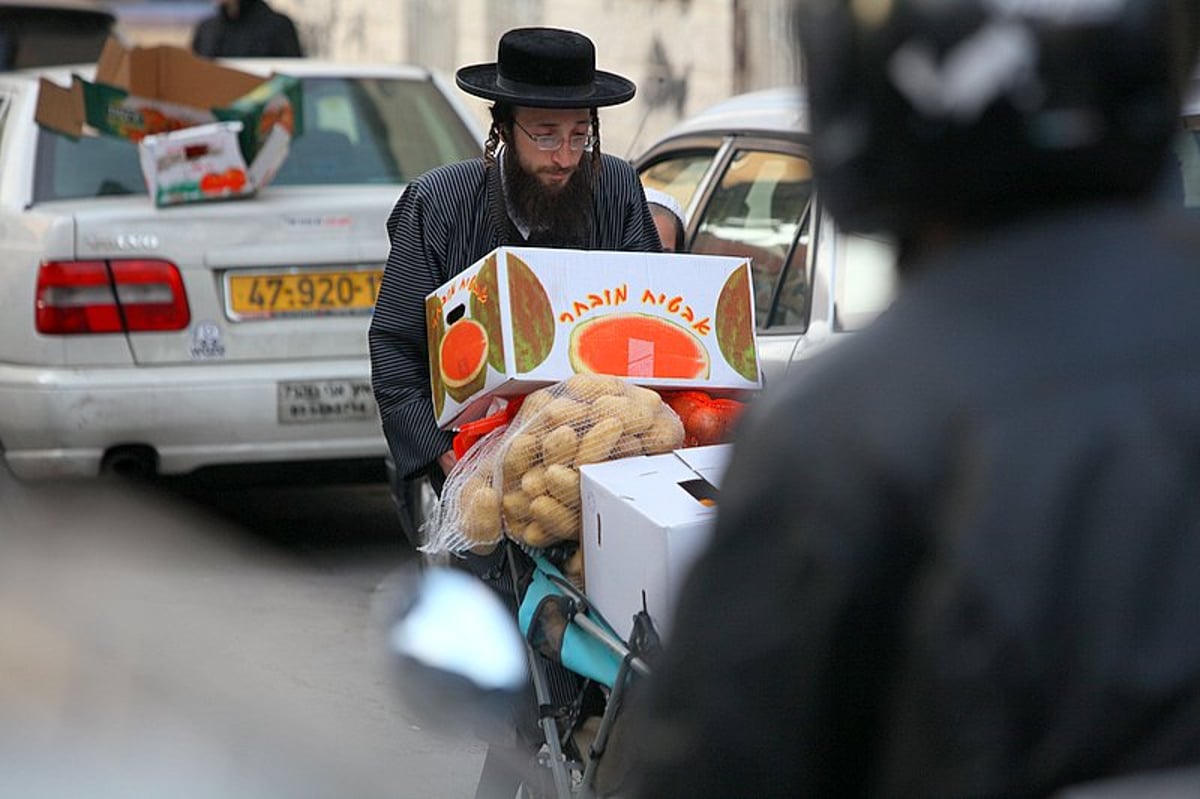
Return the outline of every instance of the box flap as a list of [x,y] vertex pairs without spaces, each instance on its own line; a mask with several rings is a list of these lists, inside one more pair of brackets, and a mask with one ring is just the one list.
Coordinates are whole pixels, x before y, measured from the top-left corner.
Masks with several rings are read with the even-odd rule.
[[732,447],[731,443],[686,448],[673,451],[675,455],[694,472],[705,479],[714,486],[718,488],[728,463]]
[[39,80],[38,100],[34,120],[40,125],[76,139],[82,134],[84,122],[84,112],[83,89],[80,80],[76,76],[69,87],[63,87],[45,78]]
[[129,51],[116,37],[110,36],[106,41],[97,63],[96,70],[93,77],[95,81],[120,86],[126,86],[129,76],[128,55]]
[[134,51],[128,88],[135,94],[208,109],[230,104],[265,81],[263,77],[224,67],[179,48],[164,45],[151,48],[142,48]]
[[95,81],[125,89],[134,95],[207,109],[232,103],[264,81],[262,77],[219,65],[179,47],[166,45],[127,48],[114,37],[109,37],[97,63]]

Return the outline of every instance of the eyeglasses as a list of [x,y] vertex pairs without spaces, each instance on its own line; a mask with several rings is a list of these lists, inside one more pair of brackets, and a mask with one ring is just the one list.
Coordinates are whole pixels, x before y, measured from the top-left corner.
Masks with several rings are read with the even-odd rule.
[[[534,135],[527,130],[518,122],[514,118],[513,123],[519,129],[533,142],[539,151],[548,152],[554,152],[560,150],[565,138],[561,134],[547,135]],[[590,134],[574,134],[566,138],[570,150],[574,152],[586,151],[591,153],[595,142],[594,137]]]

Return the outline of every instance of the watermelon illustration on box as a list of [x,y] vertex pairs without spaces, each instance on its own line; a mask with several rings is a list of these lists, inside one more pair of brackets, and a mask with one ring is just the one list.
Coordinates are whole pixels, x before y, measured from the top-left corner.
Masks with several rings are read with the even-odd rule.
[[755,389],[761,385],[749,262],[742,257],[499,247],[425,298],[434,411],[439,425],[447,430],[483,416],[493,395],[521,395],[579,373],[619,375],[637,384],[658,388]]

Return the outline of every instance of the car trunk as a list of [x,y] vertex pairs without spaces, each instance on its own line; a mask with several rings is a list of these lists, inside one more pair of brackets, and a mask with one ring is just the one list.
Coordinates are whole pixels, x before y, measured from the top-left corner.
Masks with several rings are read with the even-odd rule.
[[[112,198],[100,206],[93,201],[75,206],[77,259],[161,259],[176,264],[182,276],[191,318],[185,330],[128,334],[132,355],[138,364],[153,365],[207,361],[236,362],[305,360],[366,357],[366,333],[379,275],[389,251],[384,222],[400,190],[396,186],[376,187],[273,188],[256,199],[155,209],[145,197]],[[287,207],[271,201],[272,196],[289,198]]]

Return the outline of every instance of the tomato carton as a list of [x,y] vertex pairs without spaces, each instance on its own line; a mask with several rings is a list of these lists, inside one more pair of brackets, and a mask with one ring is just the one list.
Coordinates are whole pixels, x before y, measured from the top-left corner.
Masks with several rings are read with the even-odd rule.
[[491,396],[522,394],[580,373],[613,374],[654,388],[753,389],[761,386],[749,261],[738,257],[500,247],[426,297],[426,316],[434,409],[440,427],[451,428],[481,416]]
[[279,130],[265,142],[251,166],[247,166],[238,141],[243,126],[241,122],[219,122],[189,128],[171,133],[146,136],[139,143],[139,156],[148,191],[158,207],[207,200],[231,199],[253,195],[257,188],[269,181],[286,156],[287,150],[286,136]]
[[[280,74],[268,79],[223,66],[175,46],[127,47],[110,37],[97,63],[93,82],[74,75],[70,86],[65,88],[45,79],[41,79],[35,119],[44,127],[75,138],[91,131],[139,143],[150,136],[177,136],[179,141],[195,143],[196,135],[222,137],[211,129],[185,136],[182,132],[219,122],[235,122],[241,124],[235,140],[247,179],[239,191],[225,193],[226,197],[249,196],[270,181],[285,155],[292,136],[300,135],[300,81]],[[174,192],[170,204],[213,197]],[[169,178],[146,172],[146,183],[160,185]],[[142,157],[142,164],[158,164],[159,158]],[[155,146],[164,146],[161,138]]]
[[634,457],[581,467],[582,534],[585,588],[590,601],[622,637],[629,637],[635,614],[646,609],[660,634],[667,637],[678,591],[690,567],[710,537],[716,518],[720,484],[732,448],[729,444],[681,449],[665,455]]

